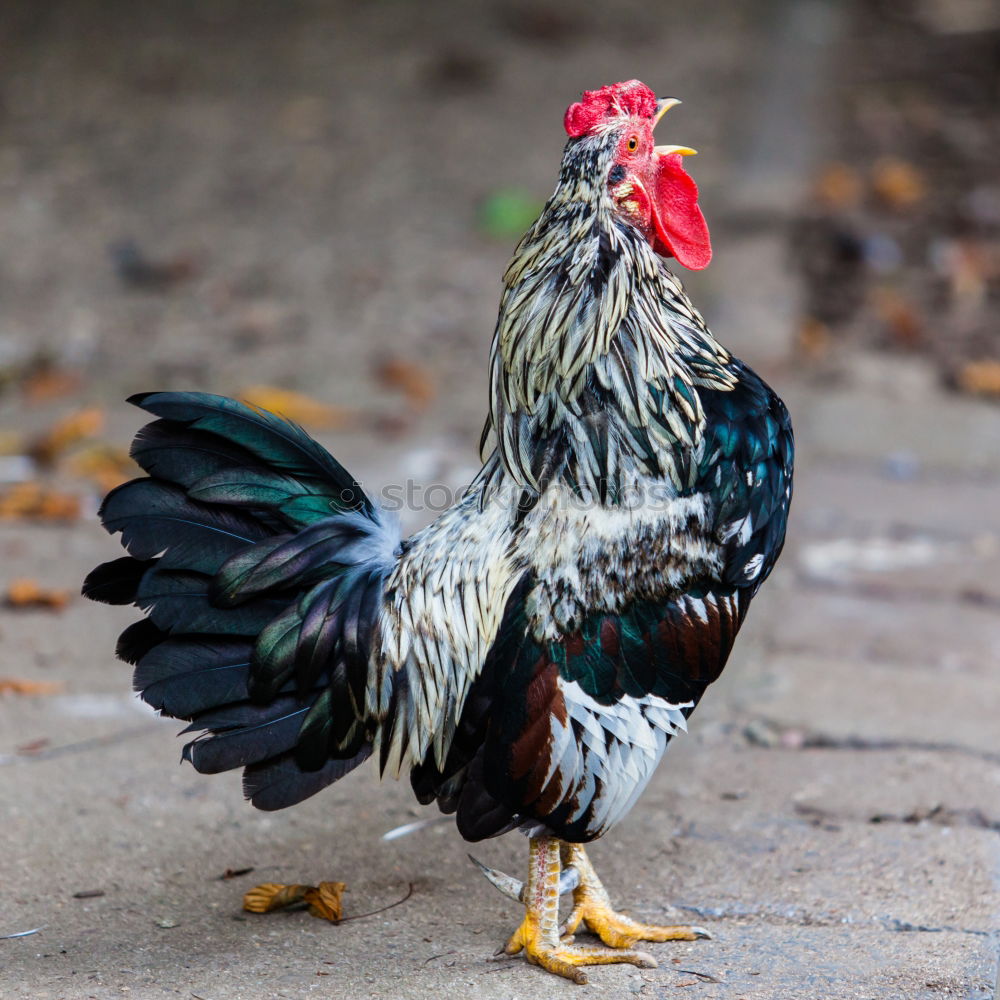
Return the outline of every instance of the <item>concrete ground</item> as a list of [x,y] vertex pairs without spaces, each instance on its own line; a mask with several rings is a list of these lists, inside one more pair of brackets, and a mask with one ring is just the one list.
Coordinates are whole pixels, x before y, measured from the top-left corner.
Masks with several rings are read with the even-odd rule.
[[[100,25],[98,14],[25,14],[6,50],[9,124],[0,152],[13,182],[0,187],[4,232],[4,351],[39,342],[87,373],[77,397],[26,409],[10,393],[0,399],[3,425],[34,428],[84,401],[109,404],[109,440],[126,441],[141,418],[116,400],[128,392],[169,384],[234,391],[248,382],[281,382],[380,417],[322,439],[367,483],[467,479],[485,399],[485,356],[508,245],[476,233],[475,202],[503,183],[546,194],[556,167],[561,110],[580,88],[637,74],[687,96],[668,141],[691,143],[718,258],[690,287],[721,339],[761,370],[789,402],[800,458],[787,552],[754,607],[729,665],[631,815],[591,853],[615,899],[643,919],[696,921],[710,928],[713,940],[651,947],[660,968],[602,967],[580,988],[493,953],[518,922],[518,909],[483,882],[449,820],[387,842],[383,833],[435,813],[416,806],[404,784],[378,784],[367,768],[289,812],[262,815],[243,803],[237,775],[205,777],[178,763],[177,723],[155,718],[130,696],[128,670],[110,654],[129,613],[74,601],[62,612],[0,610],[0,676],[62,683],[54,696],[0,696],[0,998],[358,998],[617,996],[835,1000],[996,996],[1000,906],[1000,409],[945,394],[920,362],[845,354],[837,384],[815,384],[788,362],[797,291],[788,274],[781,225],[825,139],[814,117],[837,46],[838,5],[709,4],[660,24],[642,4],[629,7],[640,42],[598,11],[562,47],[483,6],[456,18],[437,6],[296,7],[296,17],[240,23],[227,3],[211,4],[212,17],[131,14]],[[67,527],[0,522],[3,583],[22,575],[71,588],[115,547],[88,517]],[[107,266],[105,244],[126,234],[200,256],[201,275],[169,294],[121,290]],[[258,881],[314,882],[343,880],[347,921],[336,927],[300,911],[258,917],[241,912],[242,893]],[[392,355],[421,362],[439,391],[426,411],[401,423],[391,394],[368,377],[373,364]],[[523,837],[511,835],[473,849],[482,860],[519,874],[527,857]],[[775,223],[747,225],[747,208],[771,212]],[[341,94],[332,127],[320,102]],[[16,115],[29,96],[44,119]]]

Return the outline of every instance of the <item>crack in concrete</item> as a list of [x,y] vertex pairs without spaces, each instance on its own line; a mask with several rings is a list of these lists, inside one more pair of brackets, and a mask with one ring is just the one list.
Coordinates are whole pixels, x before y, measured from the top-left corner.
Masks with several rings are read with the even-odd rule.
[[940,604],[944,601],[952,604],[967,605],[994,610],[1000,610],[1000,597],[981,588],[967,587],[958,591],[938,590],[929,587],[909,586],[878,581],[821,579],[805,573],[797,573],[797,581],[808,589],[837,592],[890,603],[913,602]]
[[821,749],[865,751],[891,751],[908,750],[931,752],[955,753],[980,759],[990,763],[1000,764],[1000,753],[989,751],[951,742],[897,739],[874,739],[858,736],[837,736],[781,724],[765,718],[759,718],[747,724],[743,729],[743,736],[747,743],[764,749],[789,750]]
[[954,933],[985,938],[997,938],[1000,945],[1000,934],[996,931],[947,925],[935,926],[924,924],[917,924],[887,915],[860,919],[850,916],[839,916],[829,913],[811,913],[791,904],[784,906],[754,906],[736,903],[717,906],[711,906],[677,903],[675,908],[709,919],[742,919],[751,918],[762,919],[769,923],[798,926],[829,927],[839,926],[860,927],[874,924],[891,933]]

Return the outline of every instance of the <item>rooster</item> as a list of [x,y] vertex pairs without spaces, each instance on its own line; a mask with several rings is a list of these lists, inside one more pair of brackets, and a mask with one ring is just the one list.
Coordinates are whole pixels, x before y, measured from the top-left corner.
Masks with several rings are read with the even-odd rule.
[[[490,360],[490,396],[481,470],[463,497],[433,523],[407,539],[336,460],[292,422],[231,399],[195,392],[153,392],[130,399],[157,419],[138,432],[131,454],[148,475],[113,490],[101,508],[104,527],[121,534],[128,556],[97,567],[83,585],[87,597],[115,604],[135,603],[148,615],[121,634],[117,655],[135,666],[134,687],[159,712],[191,722],[184,756],[203,774],[243,767],[245,794],[261,810],[291,807],[374,757],[382,774],[408,774],[417,799],[454,814],[461,836],[473,842],[519,829],[531,839],[525,883],[488,869],[490,880],[522,900],[526,914],[505,950],[579,983],[592,963],[656,964],[636,943],[709,936],[700,927],[644,925],[614,910],[583,846],[611,830],[640,796],[666,749],[725,665],[748,606],[781,552],[791,494],[793,439],[787,411],[771,388],[715,340],[663,258],[697,270],[708,265],[712,251],[695,184],[682,165],[687,147],[653,145],[653,128],[676,99],[660,100],[638,80],[586,92],[565,114],[566,143],[556,189],[518,246],[507,270]],[[584,927],[604,944],[583,947],[566,936]],[[572,892],[572,911],[560,926],[559,892]]]

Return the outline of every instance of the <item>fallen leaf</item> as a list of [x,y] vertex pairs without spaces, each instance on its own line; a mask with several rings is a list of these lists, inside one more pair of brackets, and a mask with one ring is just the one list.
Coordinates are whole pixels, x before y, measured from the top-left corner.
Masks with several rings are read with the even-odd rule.
[[21,384],[21,392],[28,403],[37,403],[65,397],[80,388],[82,379],[78,372],[62,370],[46,364],[27,374]]
[[375,376],[384,386],[401,391],[414,411],[424,411],[437,395],[433,379],[428,370],[416,363],[397,358],[388,358],[380,362],[375,368]]
[[309,911],[312,915],[329,921],[333,923],[339,923],[342,917],[342,896],[346,887],[344,883],[323,881],[315,889],[311,889],[306,892],[303,899],[309,906]]
[[913,348],[919,345],[923,338],[923,323],[915,305],[902,296],[899,292],[893,289],[884,288],[877,291],[874,302],[876,313],[888,332],[893,343],[904,348]]
[[41,464],[50,464],[61,454],[80,441],[95,436],[103,430],[105,419],[104,410],[98,407],[88,407],[76,411],[56,422],[29,447],[30,454]]
[[798,330],[796,340],[799,351],[809,359],[814,361],[821,360],[829,353],[832,338],[829,327],[824,323],[814,317],[806,316],[802,320]]
[[830,163],[820,172],[813,185],[813,193],[816,199],[828,208],[837,209],[853,208],[860,201],[862,190],[862,182],[857,170],[845,163]]
[[323,429],[342,428],[352,423],[355,418],[354,412],[347,408],[328,404],[296,391],[268,385],[254,385],[245,388],[237,395],[252,406],[269,411],[300,424]]
[[14,485],[0,494],[0,519],[34,519],[46,521],[72,521],[78,519],[81,513],[81,502],[79,496],[50,489],[34,479]]
[[872,190],[881,201],[891,208],[898,209],[906,208],[922,200],[926,196],[927,184],[924,175],[917,167],[900,159],[885,157],[878,160],[873,167],[872,176]]
[[244,894],[243,907],[245,911],[255,913],[265,913],[301,902],[307,890],[314,887],[303,885],[294,885],[275,883],[266,883],[255,886]]
[[975,395],[1000,396],[1000,360],[984,359],[965,363],[959,370],[956,377],[959,388],[963,391]]
[[15,678],[0,677],[0,694],[39,695],[46,695],[58,693],[64,686],[58,682],[37,681]]
[[69,601],[70,594],[68,590],[44,588],[33,579],[29,578],[20,578],[11,582],[8,586],[5,597],[5,602],[9,607],[24,608],[49,608],[55,610],[62,610]]
[[341,882],[322,882],[317,886],[265,883],[254,887],[244,895],[243,906],[244,910],[254,913],[266,913],[300,903],[308,904],[310,914],[337,923],[342,919],[342,895],[346,885]]
[[108,492],[137,475],[140,470],[124,448],[114,445],[95,443],[71,455],[66,462],[66,468],[70,473],[93,483],[104,493]]
[[5,429],[0,431],[0,455],[7,456],[18,456],[23,454],[25,447],[23,435],[17,431]]

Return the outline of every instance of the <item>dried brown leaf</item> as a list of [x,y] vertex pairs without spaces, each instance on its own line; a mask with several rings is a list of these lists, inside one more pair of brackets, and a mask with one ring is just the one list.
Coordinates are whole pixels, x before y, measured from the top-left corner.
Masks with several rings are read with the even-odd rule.
[[342,919],[342,895],[345,889],[345,884],[341,882],[322,882],[317,886],[266,883],[256,886],[244,895],[243,906],[244,910],[255,913],[266,913],[302,902],[309,904],[309,912],[314,916],[337,923]]
[[424,411],[436,396],[437,390],[430,372],[421,365],[398,358],[387,358],[376,365],[375,376],[385,386],[402,392],[412,408],[417,411]]
[[927,191],[927,182],[923,173],[914,165],[899,159],[887,157],[878,160],[873,167],[872,176],[872,190],[879,199],[888,206],[895,209],[907,208],[923,200]]
[[58,682],[36,681],[18,678],[0,677],[0,694],[35,695],[46,695],[58,693],[62,690],[63,685]]
[[44,588],[35,580],[31,578],[17,578],[8,585],[5,597],[5,602],[9,607],[22,608],[48,608],[54,610],[61,610],[67,605],[70,595],[68,590]]
[[113,445],[96,443],[86,447],[69,457],[65,467],[70,473],[93,483],[102,491],[106,493],[137,475],[139,468],[129,455],[126,449]]
[[256,886],[245,893],[243,901],[243,907],[245,911],[256,913],[265,913],[301,902],[307,891],[314,888],[306,885],[292,885],[276,883],[265,883]]
[[269,385],[254,385],[244,388],[239,394],[240,398],[251,405],[277,414],[297,423],[315,428],[332,429],[345,427],[352,423],[357,415],[348,408],[327,404],[299,392]]
[[34,519],[46,521],[75,521],[81,515],[81,502],[78,496],[53,490],[36,481],[19,483],[0,493],[0,519]]
[[826,207],[834,209],[847,209],[855,206],[860,202],[862,191],[862,181],[856,169],[844,163],[837,162],[829,164],[821,170],[814,183],[813,188],[814,197]]
[[104,410],[98,407],[88,407],[76,411],[56,422],[30,446],[30,451],[33,457],[42,464],[51,463],[60,455],[78,442],[95,436],[103,430],[105,421]]
[[957,374],[957,382],[960,389],[970,394],[992,396],[1000,396],[1000,360],[988,359],[966,362],[959,370]]
[[17,431],[6,429],[0,430],[0,455],[6,456],[13,455],[22,455],[25,450],[25,445],[23,435]]
[[881,289],[875,294],[874,305],[879,318],[884,325],[894,345],[910,349],[919,345],[923,339],[923,324],[917,307],[898,292],[892,289]]
[[21,384],[21,392],[28,403],[37,403],[62,398],[79,389],[82,380],[79,372],[67,371],[45,365],[27,374]]
[[796,339],[798,350],[810,360],[817,361],[822,359],[829,353],[832,339],[829,327],[824,323],[814,317],[808,316],[803,318],[798,330]]
[[338,924],[342,917],[342,896],[346,887],[344,883],[323,881],[316,888],[307,890],[303,898],[309,905],[309,911],[312,915]]

